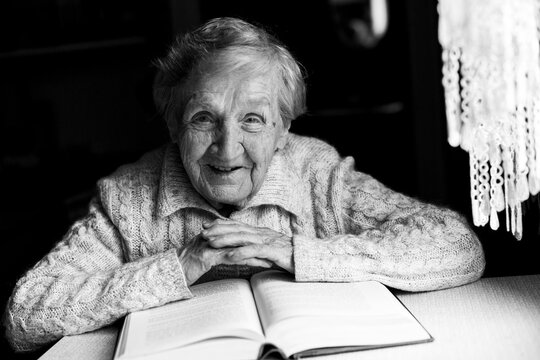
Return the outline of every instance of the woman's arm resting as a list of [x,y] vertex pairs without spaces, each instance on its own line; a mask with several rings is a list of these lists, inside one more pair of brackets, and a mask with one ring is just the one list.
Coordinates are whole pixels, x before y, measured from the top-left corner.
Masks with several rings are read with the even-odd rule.
[[485,265],[484,253],[478,239],[462,216],[450,210],[423,203],[390,190],[369,176],[350,170],[344,175],[342,198],[338,201],[342,206],[342,219],[344,234],[322,239],[296,235],[293,240],[296,279],[300,281],[349,281],[376,280],[392,287],[410,291],[418,291],[440,289],[464,284],[478,279],[483,273]]
[[175,300],[191,297],[177,254],[175,249],[129,263],[124,260],[121,236],[104,212],[98,201],[92,201],[89,215],[74,225],[62,241],[45,257],[19,280],[9,301],[4,318],[7,338],[15,349],[19,351],[31,350],[66,335],[75,334],[93,330],[109,324],[125,315],[129,312],[159,305]]

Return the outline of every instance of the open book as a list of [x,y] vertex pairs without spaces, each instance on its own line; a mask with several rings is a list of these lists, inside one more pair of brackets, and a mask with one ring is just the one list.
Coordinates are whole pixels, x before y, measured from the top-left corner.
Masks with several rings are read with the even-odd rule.
[[126,318],[118,340],[115,356],[117,360],[130,359],[262,359],[270,352],[277,353],[286,358],[296,358],[381,347],[409,344],[431,341],[432,337],[385,286],[375,281],[351,283],[296,283],[291,275],[277,271],[264,271],[253,276],[250,281],[239,279],[228,279],[201,284],[191,287],[194,298],[171,303],[163,306],[129,314]]

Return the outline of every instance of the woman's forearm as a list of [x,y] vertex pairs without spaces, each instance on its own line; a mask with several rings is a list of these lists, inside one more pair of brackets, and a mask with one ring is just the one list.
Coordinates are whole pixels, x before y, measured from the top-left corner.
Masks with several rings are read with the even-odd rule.
[[350,281],[377,280],[389,286],[409,291],[435,290],[464,284],[476,280],[482,275],[485,265],[483,250],[477,238],[462,218],[452,211],[427,205],[424,209],[408,216],[387,221],[376,228],[368,228],[355,234],[338,235],[325,239],[318,239],[297,235],[294,239],[294,254],[296,278],[300,281]]
[[90,204],[89,215],[74,224],[60,243],[18,281],[6,309],[4,320],[7,338],[15,349],[20,351],[31,350],[62,336],[86,332],[111,323],[131,311],[159,305],[171,301],[191,296],[175,249],[133,261],[127,261],[124,252],[123,238],[117,228],[110,220],[97,199]]
[[171,251],[122,265],[113,270],[90,273],[79,272],[74,263],[72,268],[61,263],[61,268],[54,269],[54,253],[47,257],[19,281],[9,302],[5,317],[8,338],[14,348],[19,351],[31,350],[66,335],[71,335],[93,330],[109,324],[125,315],[129,312],[160,305],[175,300],[192,296],[185,282],[175,251]]

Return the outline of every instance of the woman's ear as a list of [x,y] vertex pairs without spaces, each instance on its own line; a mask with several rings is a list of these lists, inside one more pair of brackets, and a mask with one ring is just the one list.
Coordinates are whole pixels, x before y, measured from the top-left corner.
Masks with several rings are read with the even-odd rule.
[[166,122],[171,140],[174,144],[178,142],[178,122],[175,117],[170,114],[167,114],[166,117],[167,117]]
[[289,121],[287,125],[284,124],[284,127],[280,136],[277,143],[276,150],[282,150],[285,146],[287,144],[287,140],[290,127],[290,123]]
[[178,143],[178,140],[180,128],[180,118],[183,113],[184,108],[183,104],[174,100],[179,98],[183,95],[178,88],[174,88],[173,90],[168,93],[168,100],[165,104],[162,111],[169,133],[170,138],[173,143]]

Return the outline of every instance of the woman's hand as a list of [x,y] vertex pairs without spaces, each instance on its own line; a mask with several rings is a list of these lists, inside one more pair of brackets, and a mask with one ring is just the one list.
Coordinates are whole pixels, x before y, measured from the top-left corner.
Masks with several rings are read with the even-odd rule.
[[223,254],[230,263],[240,264],[245,262],[258,260],[263,261],[269,261],[289,272],[294,274],[292,238],[268,228],[263,228],[255,227],[236,221],[218,219],[210,223],[203,224],[204,229],[201,233],[201,236],[208,241],[209,246],[215,249],[215,251],[225,251]]
[[208,241],[200,235],[195,237],[179,251],[179,259],[183,269],[188,285],[191,285],[214,266],[221,264],[237,264],[269,268],[272,266],[272,262],[263,259],[251,258],[241,259],[233,262],[228,254],[231,249],[227,248],[218,248],[210,247]]

